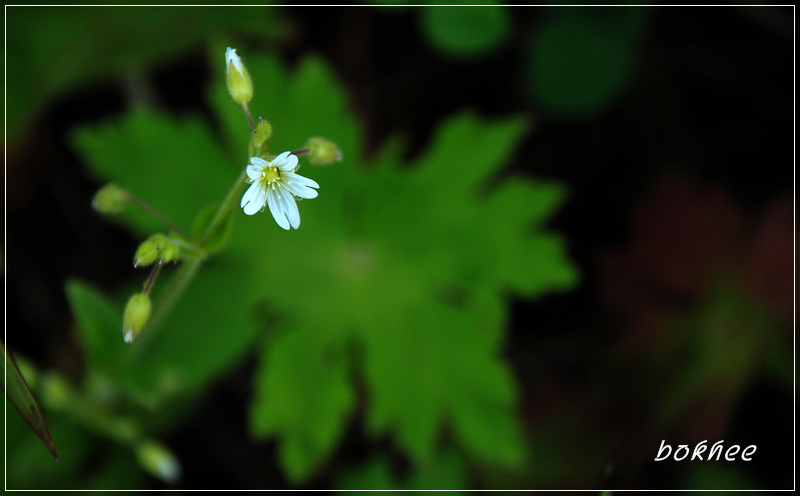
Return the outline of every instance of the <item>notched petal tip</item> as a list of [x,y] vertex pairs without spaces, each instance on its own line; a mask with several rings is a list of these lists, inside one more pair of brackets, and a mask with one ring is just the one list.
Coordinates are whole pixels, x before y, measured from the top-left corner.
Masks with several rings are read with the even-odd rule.
[[272,164],[276,166],[283,172],[293,172],[297,169],[298,161],[298,157],[290,152],[286,150],[277,156],[272,160]]

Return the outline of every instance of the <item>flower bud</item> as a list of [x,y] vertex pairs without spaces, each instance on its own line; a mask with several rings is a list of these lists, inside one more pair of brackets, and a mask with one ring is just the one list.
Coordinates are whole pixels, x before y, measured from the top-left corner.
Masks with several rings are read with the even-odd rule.
[[112,182],[97,191],[92,201],[93,208],[104,214],[114,215],[120,213],[124,208],[128,202],[127,192]]
[[342,156],[341,151],[335,143],[325,138],[319,137],[312,137],[306,141],[304,147],[309,150],[308,155],[309,163],[313,165],[327,165],[337,161],[341,160]]
[[265,144],[272,134],[272,126],[270,122],[263,119],[263,117],[261,117],[255,129],[251,133],[251,144],[257,152],[250,156],[256,156],[262,153],[266,152],[266,150],[261,151],[261,147]]
[[165,244],[161,252],[161,259],[164,263],[177,261],[179,257],[180,253],[180,249],[179,245],[169,238],[165,238]]
[[134,267],[147,266],[152,264],[159,258],[159,251],[157,243],[153,236],[142,243],[137,250],[134,256]]
[[151,309],[151,303],[149,297],[143,293],[136,293],[128,301],[124,312],[123,323],[123,338],[126,343],[131,343],[144,327],[148,320]]
[[179,246],[170,238],[162,234],[156,234],[151,236],[139,246],[134,256],[134,267],[146,266],[150,265],[159,260],[165,263],[177,260],[179,256],[180,252]]
[[165,447],[161,444],[152,440],[147,440],[136,446],[136,454],[140,465],[151,474],[169,483],[173,483],[177,481],[181,473],[181,468],[179,463],[175,456]]
[[242,105],[246,105],[252,99],[253,93],[253,85],[249,74],[243,64],[240,57],[236,54],[236,50],[228,47],[226,53],[226,83],[229,94],[235,103]]

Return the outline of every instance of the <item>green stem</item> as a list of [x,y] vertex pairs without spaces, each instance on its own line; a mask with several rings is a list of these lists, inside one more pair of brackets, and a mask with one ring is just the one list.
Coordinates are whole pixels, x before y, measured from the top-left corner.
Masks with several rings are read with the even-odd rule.
[[126,192],[127,196],[130,201],[149,213],[182,237],[186,239],[192,239],[176,225],[160,212],[142,200],[128,192]]
[[188,260],[182,264],[178,272],[164,292],[164,298],[160,305],[154,312],[150,320],[150,325],[153,329],[157,329],[162,324],[164,319],[171,312],[172,308],[186,289],[197,273],[204,260],[202,258]]
[[216,230],[225,218],[225,216],[232,207],[236,200],[238,191],[240,190],[246,176],[246,168],[239,175],[233,184],[208,227],[198,242],[201,247],[204,246],[211,234],[216,231]]
[[252,132],[256,129],[256,126],[253,119],[248,107],[246,103],[241,105],[243,106],[242,107],[247,120]]
[[147,348],[148,344],[156,333],[172,310],[174,306],[188,287],[190,283],[196,275],[203,262],[202,258],[188,259],[182,264],[178,272],[171,280],[168,287],[163,290],[163,298],[156,307],[151,316],[145,328],[135,341],[132,347],[131,359],[141,355],[142,351]]
[[152,270],[147,280],[143,293],[146,295],[148,295],[161,269],[163,265],[163,260],[159,260]]
[[[134,359],[142,354],[143,350],[147,348],[148,344],[181,296],[197,273],[205,258],[205,253],[198,257],[185,259],[178,272],[171,280],[169,286],[163,290],[163,300],[159,302],[152,314],[145,328],[136,340],[131,351],[131,358]],[[237,197],[237,193],[241,187],[246,176],[246,169],[240,173],[230,189],[204,234],[197,243],[201,250],[208,238],[217,228],[233,205]]]
[[[152,338],[197,273],[206,256],[202,250],[212,233],[216,231],[236,201],[240,189],[246,177],[246,169],[244,169],[235,180],[207,228],[195,246],[201,250],[201,257],[186,259],[179,270],[163,293],[163,299],[152,314],[145,328],[136,341],[129,357],[134,358],[140,355]],[[141,200],[128,193],[130,200],[152,214],[185,239],[191,239],[159,212]],[[251,128],[255,130],[255,126],[246,103],[243,109]],[[150,279],[154,279],[158,272],[155,269]],[[149,291],[152,280],[147,287]]]

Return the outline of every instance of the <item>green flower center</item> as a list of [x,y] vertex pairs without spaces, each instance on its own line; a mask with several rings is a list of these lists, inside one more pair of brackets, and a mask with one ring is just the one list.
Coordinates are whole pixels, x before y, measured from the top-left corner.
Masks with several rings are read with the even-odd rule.
[[280,173],[278,167],[268,167],[264,172],[263,181],[268,185],[269,185],[276,181],[280,181]]

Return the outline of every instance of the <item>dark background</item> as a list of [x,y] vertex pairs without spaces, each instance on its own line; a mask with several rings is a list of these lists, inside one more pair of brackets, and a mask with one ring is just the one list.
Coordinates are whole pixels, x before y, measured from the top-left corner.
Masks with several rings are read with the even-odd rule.
[[[560,415],[578,416],[579,430],[565,441],[565,451],[580,456],[582,433],[601,429],[615,448],[604,471],[593,466],[587,473],[604,474],[580,483],[586,487],[644,488],[675,487],[686,483],[687,462],[652,462],[661,438],[651,438],[647,420],[658,407],[646,392],[668,372],[654,365],[639,376],[635,364],[650,361],[665,336],[666,323],[698,306],[720,261],[740,270],[744,287],[775,317],[787,348],[793,343],[794,140],[794,9],[790,7],[649,8],[633,71],[625,90],[601,110],[588,115],[566,116],[543,109],[526,89],[526,49],[546,10],[541,8],[511,8],[514,34],[501,49],[479,58],[455,59],[437,52],[423,37],[415,11],[366,8],[284,8],[292,30],[278,45],[282,56],[290,65],[309,52],[320,54],[332,65],[350,94],[352,106],[367,131],[368,149],[374,150],[391,135],[405,135],[411,151],[423,149],[436,123],[468,105],[488,117],[528,112],[536,125],[509,167],[512,171],[567,184],[570,197],[550,225],[569,240],[570,254],[583,280],[576,290],[534,302],[515,301],[507,352],[523,391],[521,414],[533,431]],[[7,144],[6,193],[7,333],[14,350],[44,367],[79,374],[81,354],[69,331],[72,319],[62,290],[65,278],[79,277],[111,291],[130,276],[130,256],[139,242],[87,209],[96,188],[66,143],[66,132],[77,124],[107,118],[125,110],[125,87],[110,83],[65,94],[44,107],[18,141]],[[757,367],[736,395],[700,402],[672,428],[672,444],[693,444],[704,439],[759,446],[752,462],[735,464],[752,484],[767,490],[793,486],[793,393]],[[182,487],[284,487],[278,464],[253,466],[251,461],[271,454],[273,447],[251,444],[243,420],[254,363],[245,363],[208,393],[201,408],[165,440],[186,463]],[[212,77],[203,48],[151,76],[161,102],[178,113],[204,108],[204,92]],[[363,458],[372,446],[355,422],[335,459],[342,463]],[[197,457],[210,450],[221,453],[212,471]],[[330,487],[330,480],[313,480],[308,487]]]

